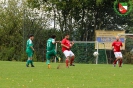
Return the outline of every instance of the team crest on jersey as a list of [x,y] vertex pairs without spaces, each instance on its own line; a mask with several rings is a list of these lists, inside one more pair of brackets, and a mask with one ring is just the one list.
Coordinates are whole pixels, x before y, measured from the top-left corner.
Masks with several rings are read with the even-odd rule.
[[129,14],[132,10],[132,1],[130,0],[126,2],[120,2],[120,0],[119,1],[118,3],[118,0],[116,0],[114,3],[114,11],[119,15],[124,16]]

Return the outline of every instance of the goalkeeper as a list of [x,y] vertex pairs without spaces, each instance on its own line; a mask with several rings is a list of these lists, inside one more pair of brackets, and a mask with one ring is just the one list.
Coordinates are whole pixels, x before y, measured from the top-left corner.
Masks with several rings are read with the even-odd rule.
[[57,54],[56,50],[55,49],[55,45],[56,43],[60,43],[60,41],[55,41],[56,37],[55,35],[52,35],[51,38],[50,37],[47,41],[47,46],[46,50],[47,48],[46,57],[46,62],[48,66],[49,69],[50,67],[50,61],[51,57],[55,56],[59,59],[60,62],[60,58],[58,57],[57,57],[56,53]]

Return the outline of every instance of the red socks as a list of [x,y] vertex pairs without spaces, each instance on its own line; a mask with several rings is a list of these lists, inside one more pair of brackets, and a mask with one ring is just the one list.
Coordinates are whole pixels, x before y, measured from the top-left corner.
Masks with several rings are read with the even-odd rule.
[[115,60],[114,63],[115,65],[118,60]]
[[120,63],[119,67],[121,67],[122,62],[122,58],[120,61]]
[[67,58],[66,61],[66,67],[68,67],[69,60]]
[[70,63],[71,66],[74,60],[74,58],[71,58]]
[[[119,62],[119,67],[121,67],[122,63],[122,59],[120,59]],[[115,65],[118,60],[115,60],[114,63]]]
[[[66,67],[70,66],[69,65],[69,59],[66,59]],[[71,66],[74,60],[74,58],[71,58],[70,60],[70,64]]]

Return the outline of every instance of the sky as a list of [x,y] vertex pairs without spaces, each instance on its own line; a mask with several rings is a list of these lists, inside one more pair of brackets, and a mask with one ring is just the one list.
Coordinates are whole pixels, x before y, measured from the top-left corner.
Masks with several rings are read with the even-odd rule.
[[9,1],[7,0],[0,0],[0,2]]

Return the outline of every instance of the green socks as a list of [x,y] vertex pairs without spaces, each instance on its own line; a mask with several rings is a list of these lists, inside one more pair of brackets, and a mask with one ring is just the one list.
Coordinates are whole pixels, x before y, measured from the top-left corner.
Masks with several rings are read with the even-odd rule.
[[33,61],[31,60],[27,60],[27,65],[26,63],[27,67],[30,63],[32,67],[33,65]]

